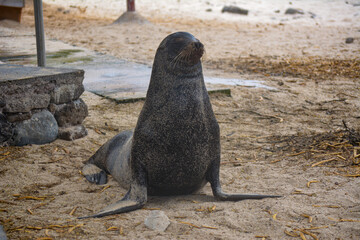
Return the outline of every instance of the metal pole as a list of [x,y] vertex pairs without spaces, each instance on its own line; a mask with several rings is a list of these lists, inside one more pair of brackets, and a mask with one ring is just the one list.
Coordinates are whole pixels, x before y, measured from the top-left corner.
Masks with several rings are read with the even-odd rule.
[[45,67],[46,62],[45,53],[45,41],[44,30],[43,17],[43,13],[42,0],[33,0],[34,4],[34,12],[35,20],[36,36],[37,56],[38,67]]
[[135,10],[135,0],[127,0],[127,11],[130,12],[134,12]]

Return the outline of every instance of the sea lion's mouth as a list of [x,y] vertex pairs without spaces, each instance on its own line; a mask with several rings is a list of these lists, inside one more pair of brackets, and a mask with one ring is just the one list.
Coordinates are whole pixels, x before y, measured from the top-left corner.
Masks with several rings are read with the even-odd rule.
[[201,42],[197,41],[198,42],[193,42],[188,45],[185,50],[187,52],[184,54],[188,55],[188,58],[186,60],[192,65],[198,63],[203,55],[204,51],[204,46]]
[[172,61],[175,65],[179,63],[179,62],[183,63],[187,65],[194,65],[198,63],[203,55],[205,50],[204,49],[204,45],[199,41],[194,41],[196,42],[192,42],[186,45]]

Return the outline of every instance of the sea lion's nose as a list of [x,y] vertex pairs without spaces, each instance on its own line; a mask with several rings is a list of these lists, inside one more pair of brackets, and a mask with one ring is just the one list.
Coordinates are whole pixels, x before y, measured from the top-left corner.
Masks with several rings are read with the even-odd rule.
[[195,48],[197,49],[201,49],[205,46],[199,41],[198,41],[194,43]]

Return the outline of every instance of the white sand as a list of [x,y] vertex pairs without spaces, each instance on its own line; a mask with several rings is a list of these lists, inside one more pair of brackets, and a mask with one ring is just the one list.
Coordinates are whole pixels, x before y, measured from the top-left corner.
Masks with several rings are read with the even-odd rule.
[[[135,3],[137,11],[145,16],[153,16],[157,14],[161,15],[176,16],[180,14],[185,17],[195,18],[209,20],[217,20],[231,22],[236,22],[240,21],[245,22],[277,23],[282,22],[292,22],[311,25],[315,24],[356,26],[360,26],[360,6],[356,7],[352,5],[360,2],[353,0],[346,1],[338,0],[327,0],[305,1],[296,0],[292,1],[286,0],[255,0],[253,1],[239,0],[228,1],[224,0],[200,0],[196,1],[190,0],[168,0],[164,1],[144,0],[136,0]],[[79,7],[86,10],[86,14],[103,18],[116,18],[122,14],[126,9],[126,0],[44,0],[45,3],[53,3],[68,8]],[[235,14],[221,13],[222,7],[230,5],[237,6],[249,10],[248,16],[243,16]],[[298,8],[304,11],[305,15],[284,15],[286,8]],[[277,9],[281,12],[276,13]],[[311,18],[312,14],[316,17]]]
[[[76,217],[90,214],[121,198],[126,192],[111,178],[105,188],[88,183],[79,172],[83,161],[89,157],[107,140],[120,131],[134,127],[143,103],[117,104],[87,92],[81,96],[89,107],[89,115],[83,122],[90,132],[87,137],[71,142],[59,140],[46,145],[2,149],[0,167],[0,221],[11,239],[235,239],[360,239],[360,177],[360,165],[356,163],[353,147],[340,138],[326,141],[317,140],[312,148],[316,134],[327,134],[343,129],[342,120],[346,120],[350,127],[360,127],[359,79],[356,75],[360,50],[358,26],[354,16],[357,7],[351,7],[340,1],[294,1],[291,6],[314,12],[326,20],[318,25],[307,15],[297,20],[282,14],[289,5],[286,1],[276,1],[276,8],[269,4],[258,7],[259,15],[240,16],[219,13],[224,2],[217,1],[210,13],[204,11],[210,7],[205,2],[179,1],[165,1],[168,5],[157,10],[153,2],[164,5],[164,1],[137,1],[137,10],[153,23],[146,25],[126,24],[114,25],[110,24],[125,10],[125,1],[98,1],[97,19],[88,18],[87,14],[90,9],[83,13],[77,8],[67,7],[60,11],[53,5],[44,4],[45,28],[47,37],[133,61],[151,64],[157,47],[162,39],[169,33],[181,29],[191,32],[205,44],[208,56],[204,61],[204,71],[211,71],[217,76],[239,77],[263,81],[277,90],[231,86],[232,97],[211,96],[212,105],[221,129],[222,157],[220,179],[226,192],[281,194],[284,198],[255,201],[223,202],[214,200],[209,184],[198,194],[170,197],[150,197],[145,209],[100,219],[77,220]],[[172,222],[165,232],[161,233],[148,229],[143,222],[151,210],[161,208]],[[279,25],[280,17],[273,24],[263,23],[262,13],[272,15],[277,8],[281,10],[281,18],[289,18],[289,22]],[[22,25],[33,31],[33,11],[26,8]],[[194,20],[194,11],[197,17],[202,15],[220,18],[217,20]],[[20,197],[45,195],[45,200],[33,200]],[[354,44],[345,44],[345,37],[356,37]],[[346,11],[351,11],[350,22],[343,21]],[[311,167],[316,163],[330,158],[335,160]],[[245,23],[253,17],[259,19],[258,23]],[[92,1],[77,1],[81,7]],[[326,8],[329,15],[320,15]],[[257,2],[241,7],[249,8]],[[118,4],[118,9],[109,3]],[[22,29],[15,29],[20,33],[24,33]],[[267,71],[260,71],[265,66]]]

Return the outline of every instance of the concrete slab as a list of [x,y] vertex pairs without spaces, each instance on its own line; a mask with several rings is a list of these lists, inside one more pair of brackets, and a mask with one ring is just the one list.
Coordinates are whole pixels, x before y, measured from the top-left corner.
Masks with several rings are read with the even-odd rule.
[[[118,102],[130,102],[145,99],[151,75],[152,68],[150,66],[114,59],[111,62],[109,58],[106,62],[95,62],[81,66],[85,71],[85,76],[84,85],[86,90],[107,98],[113,99]],[[222,93],[227,95],[231,95],[230,89],[217,87],[207,84],[207,89],[209,94],[216,93]]]
[[18,82],[20,81],[29,79],[42,77],[43,78],[51,78],[54,76],[62,75],[66,75],[72,73],[81,71],[83,70],[78,70],[63,68],[57,68],[47,67],[43,68],[31,66],[24,66],[12,64],[0,64],[0,84],[5,82],[14,81]]

